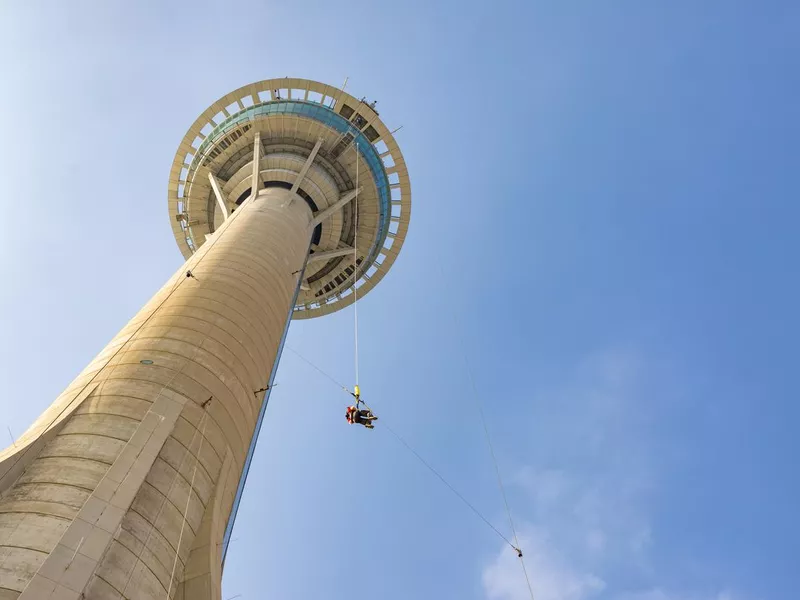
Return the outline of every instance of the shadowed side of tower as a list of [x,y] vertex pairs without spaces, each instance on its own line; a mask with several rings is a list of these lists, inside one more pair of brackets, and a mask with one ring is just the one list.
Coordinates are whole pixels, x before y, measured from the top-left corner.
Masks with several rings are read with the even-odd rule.
[[404,163],[395,142],[370,105],[333,88],[303,79],[259,81],[219,100],[195,122],[180,147],[172,170],[169,193],[170,219],[187,261],[14,445],[0,454],[0,600],[65,599],[218,599],[224,554],[269,393],[262,391],[273,378],[289,320],[333,312],[371,289],[394,261],[406,233],[410,196]]

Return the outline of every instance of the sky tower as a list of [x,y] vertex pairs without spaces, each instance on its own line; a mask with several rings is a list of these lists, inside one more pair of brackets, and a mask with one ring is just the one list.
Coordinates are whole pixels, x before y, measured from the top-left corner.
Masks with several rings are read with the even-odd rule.
[[406,166],[394,138],[380,118],[374,102],[308,79],[280,78],[244,86],[217,100],[195,121],[180,144],[170,172],[168,195],[169,220],[186,262],[18,440],[0,454],[0,600],[147,599],[219,600],[222,564],[290,319],[320,316],[344,308],[373,288],[391,267],[404,241],[410,219],[410,187]]

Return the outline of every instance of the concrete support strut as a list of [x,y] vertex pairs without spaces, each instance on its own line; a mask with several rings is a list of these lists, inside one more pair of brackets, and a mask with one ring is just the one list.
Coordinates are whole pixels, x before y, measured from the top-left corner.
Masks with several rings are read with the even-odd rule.
[[218,205],[221,210],[224,220],[228,219],[230,215],[226,205],[225,199],[218,181],[214,175],[209,171],[208,176],[209,180]]
[[[151,599],[220,600],[221,543],[263,397],[252,392],[263,387],[277,356],[298,283],[297,265],[304,263],[310,240],[313,216],[305,201],[292,202],[296,194],[281,188],[267,188],[248,199],[138,313],[19,440],[0,455],[0,600],[82,599],[87,600]],[[257,159],[253,179],[258,182]]]
[[333,258],[353,254],[356,250],[352,247],[345,247],[334,250],[318,252],[309,256],[308,261],[309,264],[314,262],[327,261]]
[[318,152],[324,141],[324,138],[319,138],[316,143],[301,170],[297,176],[295,181],[291,189],[292,192],[297,192],[304,179]]
[[313,225],[315,226],[323,222],[338,211],[360,193],[361,188],[358,188],[347,193],[342,196],[331,206],[316,214],[313,221]]

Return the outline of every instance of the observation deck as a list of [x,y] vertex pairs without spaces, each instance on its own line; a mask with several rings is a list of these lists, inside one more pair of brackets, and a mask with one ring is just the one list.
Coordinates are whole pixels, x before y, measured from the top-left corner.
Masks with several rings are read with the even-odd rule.
[[[292,318],[309,318],[334,312],[354,302],[356,288],[360,298],[380,281],[397,258],[409,226],[411,202],[410,183],[405,162],[393,135],[379,117],[375,103],[354,97],[338,88],[306,79],[284,78],[261,81],[240,88],[215,101],[192,125],[178,148],[170,173],[168,199],[170,220],[179,249],[188,260],[251,194],[254,178],[254,162],[258,161],[258,181],[264,188],[281,187],[295,192],[309,205],[314,215],[311,247]],[[290,272],[299,270],[304,265],[286,265]]]

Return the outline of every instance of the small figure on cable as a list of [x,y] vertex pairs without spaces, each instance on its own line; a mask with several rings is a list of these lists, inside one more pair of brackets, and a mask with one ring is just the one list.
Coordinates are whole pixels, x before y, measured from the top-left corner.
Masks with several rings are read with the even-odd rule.
[[361,400],[359,387],[355,385],[355,391],[350,393],[356,398],[356,404],[347,407],[346,412],[346,419],[349,424],[360,424],[370,429],[374,429],[373,421],[377,420],[377,418],[369,408],[364,409],[360,409]]
[[377,420],[377,417],[372,414],[370,410],[360,409],[352,405],[347,407],[346,414],[347,422],[351,424],[361,424],[370,429],[374,428],[372,421]]

